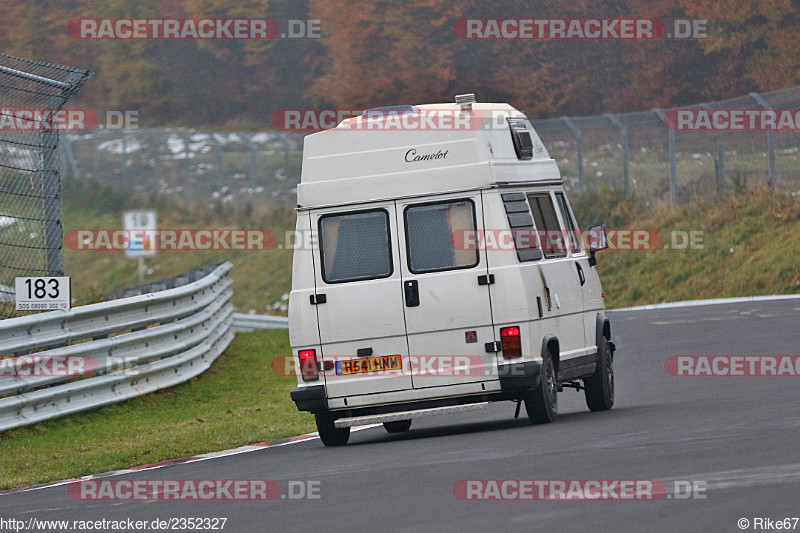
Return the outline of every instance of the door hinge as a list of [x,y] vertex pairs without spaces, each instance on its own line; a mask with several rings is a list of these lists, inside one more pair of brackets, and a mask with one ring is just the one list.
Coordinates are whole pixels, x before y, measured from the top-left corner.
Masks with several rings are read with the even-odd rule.
[[478,276],[478,284],[482,286],[483,285],[487,285],[494,284],[495,280],[495,278],[494,274],[489,274],[487,275],[482,275]]
[[485,343],[485,349],[487,353],[496,353],[500,351],[501,349],[501,344],[498,340],[493,342],[489,342]]
[[310,303],[313,305],[322,304],[326,303],[326,294],[313,294],[311,295],[310,296]]

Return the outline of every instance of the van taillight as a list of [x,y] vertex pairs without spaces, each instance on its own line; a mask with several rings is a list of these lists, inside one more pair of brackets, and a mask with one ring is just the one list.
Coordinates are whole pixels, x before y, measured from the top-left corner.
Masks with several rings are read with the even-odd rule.
[[301,374],[304,381],[315,381],[319,379],[319,369],[315,351],[316,350],[300,350],[298,354]]
[[510,327],[502,328],[501,332],[502,350],[504,358],[508,359],[522,356],[521,349],[520,327],[516,326],[512,326]]

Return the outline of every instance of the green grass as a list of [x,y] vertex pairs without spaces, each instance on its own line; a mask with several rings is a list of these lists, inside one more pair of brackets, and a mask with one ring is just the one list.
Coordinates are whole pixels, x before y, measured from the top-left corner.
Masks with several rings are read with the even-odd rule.
[[781,195],[770,195],[761,190],[736,196],[725,202],[700,202],[676,209],[664,206],[643,212],[635,200],[616,197],[611,194],[583,198],[573,201],[573,207],[591,224],[606,220],[610,227],[660,230],[667,241],[671,230],[703,231],[702,248],[694,250],[610,251],[598,252],[598,269],[606,296],[607,307],[614,308],[673,301],[726,297],[800,293],[800,198]]
[[236,335],[232,343],[208,371],[184,384],[117,404],[13,430],[0,434],[0,489],[80,476],[214,451],[315,431],[313,417],[299,412],[289,398],[289,390],[296,385],[296,378],[275,375],[270,366],[273,357],[290,354],[287,331],[273,330]]
[[[295,231],[294,210],[286,208],[222,210],[200,207],[184,208],[163,200],[142,198],[127,199],[108,189],[96,190],[81,188],[76,190],[66,189],[68,201],[65,206],[65,230],[90,229],[102,229],[113,230],[122,228],[122,210],[148,207],[157,211],[159,229],[201,229],[214,228],[271,230],[276,234],[279,244],[284,244],[286,233]],[[234,294],[232,301],[239,312],[286,314],[284,296],[291,290],[292,249],[276,249],[257,251],[159,251],[156,257],[146,259],[147,273],[145,283],[176,276],[204,266],[229,261],[234,265],[232,273]],[[102,295],[121,289],[133,287],[138,284],[138,264],[136,259],[126,258],[122,251],[93,251],[64,249],[65,272],[72,277],[72,297],[83,303],[95,301]],[[84,203],[76,200],[81,196],[88,197]]]
[[[667,238],[672,230],[703,232],[703,248],[699,250],[605,251],[598,254],[598,268],[605,288],[607,307],[612,308],[688,299],[796,293],[800,292],[800,220],[800,197],[750,190],[737,195],[730,191],[728,201],[702,200],[677,208],[661,203],[653,204],[640,198],[601,188],[570,199],[582,229],[602,222],[609,228],[651,229],[660,231]],[[160,252],[157,257],[147,260],[148,282],[181,274],[196,268],[224,261],[233,262],[234,295],[232,301],[240,312],[285,314],[285,296],[291,289],[292,250],[276,248],[268,251]],[[137,283],[136,262],[119,252],[67,251],[65,255],[66,270],[72,277],[74,297],[87,302],[111,291],[133,286]],[[225,227],[269,229],[277,234],[279,243],[283,243],[286,232],[294,230],[294,213],[289,209],[233,210],[220,212],[203,208],[185,209],[166,204],[155,206],[159,213],[159,226],[163,228],[196,228]],[[66,228],[120,228],[122,209],[136,207],[103,192],[103,210],[69,202],[66,212]]]

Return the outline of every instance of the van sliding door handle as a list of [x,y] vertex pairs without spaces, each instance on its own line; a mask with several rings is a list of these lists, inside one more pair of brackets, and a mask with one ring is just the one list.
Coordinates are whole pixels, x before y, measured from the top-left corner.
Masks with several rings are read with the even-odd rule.
[[418,283],[417,280],[410,280],[404,282],[404,290],[405,300],[406,306],[411,307],[419,306],[420,302],[419,297]]
[[580,264],[575,262],[580,280],[581,287],[585,284],[586,280],[583,270]]

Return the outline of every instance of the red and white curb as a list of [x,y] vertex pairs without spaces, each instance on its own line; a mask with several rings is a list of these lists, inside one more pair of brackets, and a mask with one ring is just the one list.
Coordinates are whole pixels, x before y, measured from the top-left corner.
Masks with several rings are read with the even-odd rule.
[[[61,486],[77,481],[109,478],[134,473],[162,468],[175,465],[221,458],[236,455],[273,448],[285,446],[319,438],[319,434],[315,432],[298,436],[257,443],[223,451],[211,452],[183,458],[169,460],[123,469],[85,476],[79,478],[69,479],[17,488],[0,490],[0,496],[10,494],[27,492]],[[373,424],[364,426],[351,428],[351,431],[361,431],[379,426],[382,424]]]

